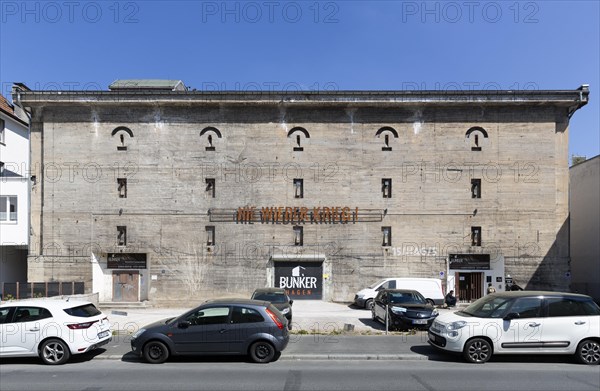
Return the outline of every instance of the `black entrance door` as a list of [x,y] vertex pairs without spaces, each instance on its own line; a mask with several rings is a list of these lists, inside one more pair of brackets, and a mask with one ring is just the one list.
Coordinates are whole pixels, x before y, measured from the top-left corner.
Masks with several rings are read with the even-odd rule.
[[322,299],[322,283],[323,267],[322,262],[290,261],[274,263],[275,271],[275,287],[284,288],[290,297],[294,299]]

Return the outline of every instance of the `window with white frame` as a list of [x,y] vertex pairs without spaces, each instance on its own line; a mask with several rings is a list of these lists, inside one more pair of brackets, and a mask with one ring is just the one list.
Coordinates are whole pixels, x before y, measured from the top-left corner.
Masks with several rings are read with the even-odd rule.
[[17,196],[0,196],[0,221],[5,221],[16,222],[17,220],[18,203]]

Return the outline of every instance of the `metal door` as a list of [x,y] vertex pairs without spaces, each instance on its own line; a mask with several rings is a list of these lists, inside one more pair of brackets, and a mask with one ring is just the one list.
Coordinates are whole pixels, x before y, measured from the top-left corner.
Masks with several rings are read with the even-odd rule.
[[113,271],[113,301],[120,302],[134,302],[139,301],[139,271],[131,271]]
[[322,298],[323,262],[291,261],[285,262],[275,262],[275,287],[283,288],[291,299],[315,299],[319,300]]
[[477,272],[472,273],[457,273],[457,275],[455,291],[458,292],[458,299],[461,301],[473,301],[479,299],[482,295],[482,287],[483,273]]

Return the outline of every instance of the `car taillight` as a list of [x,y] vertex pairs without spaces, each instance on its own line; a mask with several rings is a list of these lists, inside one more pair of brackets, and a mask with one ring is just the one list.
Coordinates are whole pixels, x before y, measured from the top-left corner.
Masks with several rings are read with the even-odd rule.
[[268,309],[266,309],[266,311],[270,318],[272,319],[279,329],[283,329],[284,327],[283,323],[278,319],[277,315]]
[[70,329],[86,329],[90,327],[95,323],[98,321],[91,321],[93,322],[89,322],[74,324],[69,324],[66,326]]

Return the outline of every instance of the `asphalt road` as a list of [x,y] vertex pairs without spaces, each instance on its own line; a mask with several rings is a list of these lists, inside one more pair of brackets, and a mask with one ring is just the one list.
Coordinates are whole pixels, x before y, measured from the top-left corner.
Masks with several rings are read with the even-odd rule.
[[[419,332],[414,335],[395,335],[359,336],[337,335],[322,335],[318,334],[308,335],[290,335],[290,342],[282,355],[282,359],[301,357],[306,358],[323,358],[327,356],[353,356],[357,358],[365,358],[378,356],[401,357],[409,359],[427,359],[432,356],[445,355],[427,344],[427,332]],[[116,335],[109,344],[103,347],[103,353],[97,356],[98,359],[108,358],[112,359],[119,358],[131,352],[129,335]]]
[[600,368],[567,363],[509,362],[491,362],[480,366],[458,362],[417,361],[280,361],[269,364],[252,364],[233,359],[211,359],[179,360],[159,365],[151,365],[133,361],[87,359],[56,367],[40,365],[37,361],[3,362],[0,368],[0,387],[1,391],[18,390],[83,390],[90,391],[113,390],[143,391],[160,390],[286,390],[388,390],[465,391],[500,390],[580,391],[600,389]]

